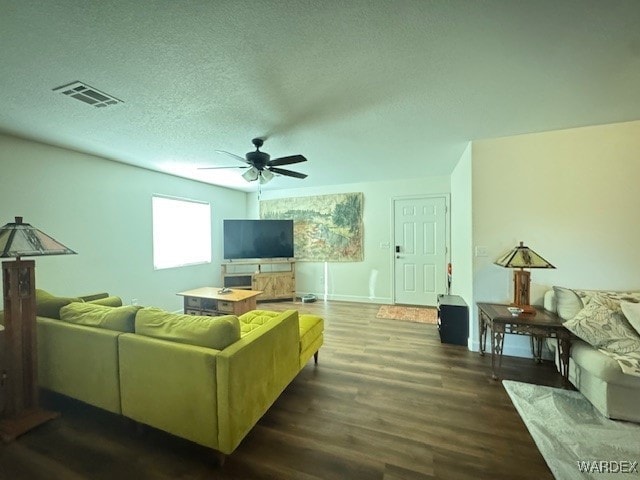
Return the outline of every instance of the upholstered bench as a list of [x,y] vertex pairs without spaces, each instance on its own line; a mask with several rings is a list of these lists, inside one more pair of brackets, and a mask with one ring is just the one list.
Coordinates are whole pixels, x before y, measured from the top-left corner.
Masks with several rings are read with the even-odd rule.
[[[313,355],[316,365],[318,362],[318,353],[319,349],[323,343],[324,320],[317,315],[303,314],[299,316],[299,327],[300,335],[299,344],[300,370]],[[277,312],[262,310],[254,310],[244,314],[239,317],[241,329],[241,336],[259,327],[269,319],[279,315]]]

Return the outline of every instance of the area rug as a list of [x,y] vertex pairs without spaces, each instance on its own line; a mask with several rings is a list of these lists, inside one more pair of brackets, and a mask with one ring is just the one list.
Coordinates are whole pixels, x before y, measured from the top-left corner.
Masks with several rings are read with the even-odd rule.
[[378,318],[415,322],[419,323],[436,324],[437,322],[437,308],[432,308],[412,307],[393,305],[382,305],[379,310],[376,316]]
[[503,385],[524,422],[556,480],[627,478],[640,479],[640,424],[611,420],[601,415],[580,392],[504,380]]

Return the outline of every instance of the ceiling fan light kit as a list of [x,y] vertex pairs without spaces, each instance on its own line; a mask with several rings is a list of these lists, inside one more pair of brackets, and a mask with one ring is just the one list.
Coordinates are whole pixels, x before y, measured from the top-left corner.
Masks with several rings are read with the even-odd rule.
[[259,172],[255,167],[251,167],[251,168],[245,171],[242,175],[243,178],[248,182],[254,181],[258,179],[259,173]]
[[308,176],[302,173],[277,167],[308,161],[303,155],[294,155],[278,158],[271,160],[268,153],[260,151],[260,147],[264,144],[264,140],[260,138],[255,138],[251,141],[257,150],[246,153],[244,159],[238,155],[225,151],[217,150],[217,152],[226,154],[246,164],[246,167],[236,167],[232,166],[226,167],[201,167],[200,169],[246,168],[247,170],[241,176],[248,182],[259,180],[259,184],[265,184],[272,180],[274,176],[279,175],[288,176],[294,178],[304,179]]
[[274,176],[274,174],[269,170],[264,169],[260,173],[260,184],[264,184],[270,181]]

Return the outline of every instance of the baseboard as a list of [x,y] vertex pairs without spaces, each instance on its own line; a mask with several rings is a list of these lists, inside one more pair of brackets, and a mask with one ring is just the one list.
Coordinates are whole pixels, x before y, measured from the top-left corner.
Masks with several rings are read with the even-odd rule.
[[[517,345],[513,346],[509,346],[509,336],[506,336],[503,348],[503,356],[510,356],[533,359],[533,357],[530,346]],[[480,344],[479,340],[469,341],[468,349],[472,351],[479,352],[480,350]],[[553,360],[553,356],[546,346],[543,343],[542,360]],[[486,353],[490,355],[491,353],[490,338],[487,338],[486,347]]]
[[[503,355],[510,356],[525,358],[533,358],[531,353],[531,349],[529,348],[517,346],[509,346],[506,340],[503,349]],[[469,349],[476,352],[480,351],[480,341],[474,341],[470,343]],[[487,338],[486,347],[486,353],[489,354],[491,353],[490,340],[491,339]]]
[[[359,296],[341,295],[329,294],[326,296],[326,300],[351,302],[360,303],[387,304],[392,304],[392,301],[390,297],[367,297]],[[316,292],[300,292],[296,292],[296,296],[299,297],[306,294],[312,294],[316,296],[318,300],[324,300],[325,298],[324,294]]]

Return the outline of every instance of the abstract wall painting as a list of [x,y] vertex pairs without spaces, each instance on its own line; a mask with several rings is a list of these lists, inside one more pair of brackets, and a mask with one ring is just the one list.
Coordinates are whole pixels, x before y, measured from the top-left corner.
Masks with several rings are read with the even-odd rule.
[[363,193],[344,193],[324,195],[266,200],[260,202],[260,218],[265,219],[294,219],[294,244],[296,260],[303,261],[353,262],[363,260]]

